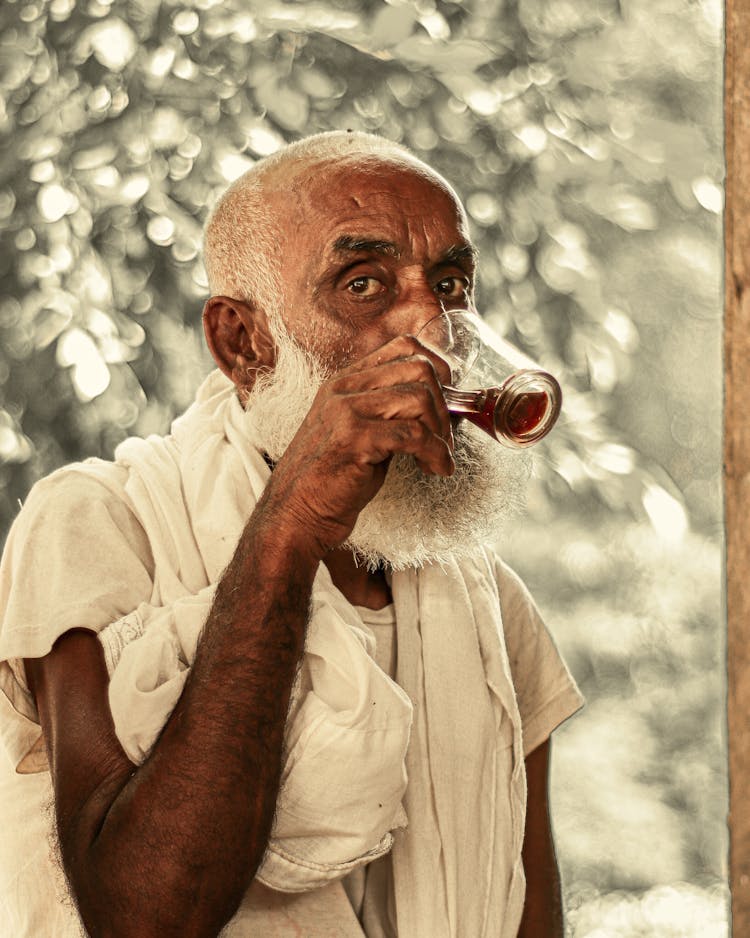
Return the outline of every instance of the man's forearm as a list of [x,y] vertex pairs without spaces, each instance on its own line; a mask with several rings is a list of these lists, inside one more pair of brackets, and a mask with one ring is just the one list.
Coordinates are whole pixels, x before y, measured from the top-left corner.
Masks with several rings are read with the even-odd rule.
[[284,731],[293,680],[303,648],[312,584],[319,560],[296,533],[285,536],[269,516],[267,503],[261,500],[219,585],[183,694],[146,762],[128,779],[113,779],[121,785],[84,857],[85,870],[71,870],[81,907],[96,921],[135,921],[137,930],[104,930],[102,934],[214,935],[235,910],[263,856],[272,824],[280,776]]
[[[81,636],[31,670],[40,678],[36,695],[48,736],[63,857],[87,926],[95,938],[215,936],[235,910],[266,848],[278,791],[285,724],[292,684],[303,647],[312,584],[320,560],[350,536],[360,512],[380,490],[393,454],[410,454],[424,472],[449,476],[455,470],[451,425],[437,374],[448,366],[411,336],[400,335],[348,365],[323,383],[297,433],[281,457],[221,582],[183,694],[147,761],[135,772],[115,737],[107,701],[107,676],[98,642]],[[81,711],[96,727],[81,727]],[[69,678],[80,673],[79,687]]]
[[523,915],[517,938],[563,938],[564,931],[560,876],[555,852],[548,805],[548,780],[551,741],[547,740],[527,756],[526,761],[528,799],[523,851],[523,861],[526,879],[526,890]]
[[563,938],[564,928],[560,879],[557,867],[548,866],[547,870],[542,872],[536,871],[526,893],[523,915],[517,938]]

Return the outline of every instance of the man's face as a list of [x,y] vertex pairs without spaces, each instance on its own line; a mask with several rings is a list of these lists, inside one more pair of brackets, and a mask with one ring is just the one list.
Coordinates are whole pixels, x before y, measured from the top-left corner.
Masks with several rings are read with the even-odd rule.
[[375,160],[366,163],[359,159],[314,166],[295,178],[276,205],[284,235],[281,263],[283,317],[288,333],[330,367],[343,367],[398,335],[415,333],[443,308],[467,307],[473,292],[475,253],[469,240],[465,214],[450,189],[438,176],[406,163]]
[[[360,164],[333,170],[327,165],[294,180],[282,204],[273,205],[287,233],[281,260],[284,328],[271,322],[278,351],[274,371],[260,374],[247,400],[246,429],[257,446],[278,462],[307,414],[323,379],[400,334],[414,333],[443,308],[464,307],[471,301],[475,256],[468,239],[464,213],[440,177],[421,175],[410,168],[379,162],[364,170]],[[526,454],[510,453],[468,422],[459,420],[454,432],[456,472],[450,477],[424,475],[411,457],[399,453],[392,459],[383,487],[361,513],[347,544],[370,568],[384,562],[396,570],[470,553],[484,540],[497,536],[498,527],[521,504],[530,466]]]

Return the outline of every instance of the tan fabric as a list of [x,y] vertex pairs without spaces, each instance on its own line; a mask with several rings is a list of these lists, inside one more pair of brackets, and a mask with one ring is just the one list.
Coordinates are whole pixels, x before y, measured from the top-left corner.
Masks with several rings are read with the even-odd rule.
[[[520,587],[511,585],[513,612],[506,633],[510,662],[499,623],[498,580],[510,576],[495,561],[485,560],[447,572],[431,570],[394,577],[399,649],[398,681],[419,704],[407,763],[411,777],[406,802],[411,828],[395,844],[394,859],[399,930],[403,936],[513,934],[519,919],[524,889],[519,861],[525,803],[522,746],[529,751],[580,704],[580,698],[539,619]],[[144,540],[137,516],[115,468],[108,464],[91,463],[45,482],[33,493],[11,537],[0,580],[8,610],[0,634],[0,656],[4,659],[45,654],[58,635],[74,625],[100,630],[115,620],[130,618],[139,605],[159,603],[180,574],[180,587],[197,596],[222,569],[221,559],[203,554],[203,572],[188,553],[157,588],[151,578],[164,544]],[[3,743],[12,765],[20,768],[40,734],[18,661],[0,664],[0,683],[10,704],[0,721]],[[454,859],[467,849],[461,824],[470,814],[474,831],[477,813],[485,829],[500,833],[475,853],[482,872],[467,916],[480,924],[461,925],[455,902],[466,901],[466,873]],[[50,894],[40,896],[40,876],[29,880],[17,864],[0,869],[0,888],[18,904],[54,902]],[[40,843],[23,844],[19,823],[21,812],[40,811],[35,795],[24,805],[19,796],[9,821],[22,855],[41,857]],[[434,921],[409,917],[414,895],[424,891],[426,882],[442,898],[433,908]],[[477,748],[493,724],[500,744],[492,759],[476,760]],[[499,880],[506,912],[488,919],[490,895]],[[490,709],[466,707],[466,697],[486,686]],[[283,914],[276,908],[269,913],[267,933],[282,926]],[[200,538],[226,539],[226,527],[199,531]],[[223,461],[213,473],[211,492],[222,491]],[[425,754],[431,744],[443,768],[436,774]],[[19,918],[10,933],[20,936],[30,934]],[[431,796],[415,798],[415,792],[434,792],[435,814],[430,816]],[[450,653],[460,637],[467,654]],[[510,680],[511,667],[519,689],[518,703]],[[208,491],[198,483],[192,493],[197,498]],[[476,797],[479,792],[499,792],[499,798]],[[135,645],[142,636],[136,627],[130,637]],[[467,609],[474,621],[464,633]],[[499,840],[505,845],[500,855],[492,844]],[[428,725],[437,712],[448,716]],[[484,711],[484,727],[474,717]]]
[[256,881],[251,886],[245,896],[240,908],[231,921],[222,931],[221,938],[290,938],[300,936],[307,938],[363,938],[363,932],[339,880],[309,892],[292,894],[286,894],[272,891]]
[[[342,880],[343,886],[367,938],[397,938],[397,919],[395,905],[395,891],[393,885],[393,866],[391,854],[388,853],[366,865],[356,868]],[[391,603],[382,609],[373,610],[358,606],[355,607],[365,627],[371,631],[375,642],[373,656],[379,667],[392,678],[396,678],[397,652],[397,642],[395,606]]]

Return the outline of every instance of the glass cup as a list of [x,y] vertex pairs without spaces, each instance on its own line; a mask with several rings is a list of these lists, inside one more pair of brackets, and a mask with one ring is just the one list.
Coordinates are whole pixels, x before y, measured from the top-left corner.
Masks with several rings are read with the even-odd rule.
[[451,369],[451,384],[442,386],[449,412],[467,418],[501,443],[512,448],[524,448],[542,439],[552,428],[560,413],[562,394],[559,383],[553,376],[542,370],[518,349],[503,339],[473,310],[454,309],[443,312],[429,321],[417,334],[417,338],[428,348],[444,359]]

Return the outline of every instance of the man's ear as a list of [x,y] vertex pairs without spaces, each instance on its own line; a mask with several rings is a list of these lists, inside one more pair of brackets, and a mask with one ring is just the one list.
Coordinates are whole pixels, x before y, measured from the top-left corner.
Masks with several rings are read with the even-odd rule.
[[254,383],[259,369],[271,369],[275,363],[275,345],[271,336],[266,316],[263,310],[245,301],[222,296],[213,296],[208,299],[203,310],[204,331],[209,348],[219,368],[239,389],[250,390]]

